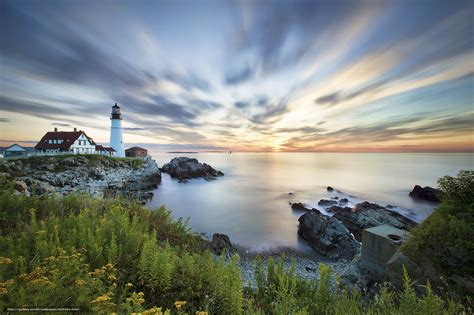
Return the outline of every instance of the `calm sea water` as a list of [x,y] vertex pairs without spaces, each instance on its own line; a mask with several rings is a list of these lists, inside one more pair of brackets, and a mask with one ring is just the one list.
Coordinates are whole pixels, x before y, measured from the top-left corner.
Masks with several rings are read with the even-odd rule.
[[[462,154],[402,153],[398,154],[360,153],[244,153],[224,154],[220,153],[174,154],[154,153],[153,157],[160,166],[177,156],[185,156],[194,157],[224,172],[225,176],[210,182],[198,178],[187,183],[179,183],[164,173],[162,182],[149,205],[155,207],[164,204],[172,211],[175,218],[190,218],[190,226],[195,232],[205,233],[209,236],[216,232],[228,234],[233,242],[257,250],[285,247],[307,250],[307,245],[297,237],[298,218],[303,213],[292,211],[289,202],[302,202],[325,211],[316,204],[322,198],[328,199],[335,196],[348,198],[351,205],[366,200],[384,205],[390,204],[396,206],[396,210],[417,221],[421,221],[429,215],[435,205],[427,202],[414,201],[408,194],[415,184],[436,187],[437,178],[446,175],[455,175],[459,171],[465,169],[474,169],[474,154]],[[340,191],[329,193],[325,190],[328,185]]]

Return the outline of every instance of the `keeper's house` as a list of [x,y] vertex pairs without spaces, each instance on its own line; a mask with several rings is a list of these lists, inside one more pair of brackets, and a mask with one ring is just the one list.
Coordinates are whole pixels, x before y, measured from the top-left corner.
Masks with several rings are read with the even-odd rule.
[[73,154],[95,154],[111,156],[115,156],[115,150],[111,148],[101,146],[96,144],[93,139],[87,136],[84,131],[74,128],[74,131],[60,131],[56,128],[51,132],[47,132],[37,144],[35,148],[37,155],[50,155]]

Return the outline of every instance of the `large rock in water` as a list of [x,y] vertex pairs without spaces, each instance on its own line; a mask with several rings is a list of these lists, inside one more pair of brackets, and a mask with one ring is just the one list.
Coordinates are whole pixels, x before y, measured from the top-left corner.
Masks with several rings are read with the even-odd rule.
[[438,202],[440,201],[441,191],[437,189],[427,186],[426,185],[423,189],[420,185],[415,185],[413,189],[409,194],[409,196],[420,199],[432,202]]
[[387,209],[377,204],[365,201],[358,204],[352,209],[348,207],[334,207],[335,213],[333,217],[343,222],[346,227],[352,232],[357,240],[361,241],[362,230],[376,226],[386,224],[402,229],[408,229],[416,225],[416,223],[408,218],[396,212]]
[[306,240],[313,249],[331,258],[342,258],[351,259],[357,251],[359,244],[354,238],[350,231],[346,228],[342,222],[333,217],[326,217],[316,210],[314,210],[303,215],[299,219],[299,224],[298,233],[302,238]]
[[167,173],[172,177],[181,180],[185,180],[193,178],[203,177],[206,179],[212,179],[218,176],[222,176],[224,175],[221,171],[217,171],[209,165],[205,163],[200,163],[196,158],[180,157],[176,157],[178,158],[173,158],[170,162],[166,164],[161,168],[162,172]]

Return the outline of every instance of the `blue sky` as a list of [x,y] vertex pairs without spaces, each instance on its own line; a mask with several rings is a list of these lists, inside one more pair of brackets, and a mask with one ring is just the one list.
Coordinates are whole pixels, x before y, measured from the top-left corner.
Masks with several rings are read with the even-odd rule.
[[126,141],[164,150],[185,149],[199,150],[288,151],[472,151],[474,144],[474,5],[472,1],[112,1],[0,1],[0,59],[0,142],[33,144],[47,131],[55,127],[66,130],[78,126],[99,142],[107,143],[110,107],[117,101],[122,107]]

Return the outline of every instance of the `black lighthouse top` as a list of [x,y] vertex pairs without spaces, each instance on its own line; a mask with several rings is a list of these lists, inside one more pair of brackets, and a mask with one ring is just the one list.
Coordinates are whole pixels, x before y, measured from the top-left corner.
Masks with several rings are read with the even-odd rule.
[[120,108],[117,104],[116,102],[115,104],[112,108],[112,112],[110,120],[111,119],[119,119],[121,120],[122,118],[120,110]]

